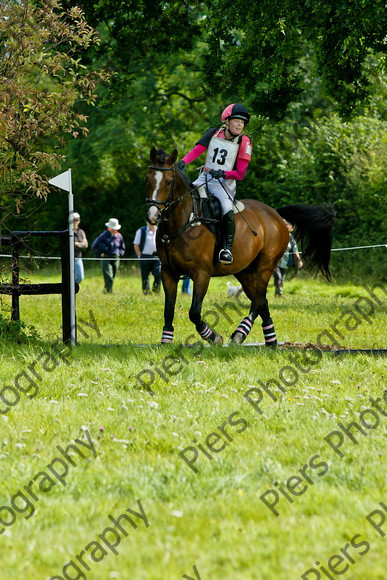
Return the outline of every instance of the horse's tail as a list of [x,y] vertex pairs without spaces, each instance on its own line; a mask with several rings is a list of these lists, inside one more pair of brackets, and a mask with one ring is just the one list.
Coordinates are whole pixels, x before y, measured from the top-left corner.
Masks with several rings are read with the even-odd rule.
[[329,268],[332,238],[332,229],[335,222],[335,212],[332,205],[314,205],[296,204],[275,209],[280,216],[290,223],[296,226],[295,235],[301,246],[302,257],[309,265],[314,266],[325,276],[327,280],[331,280],[331,274]]

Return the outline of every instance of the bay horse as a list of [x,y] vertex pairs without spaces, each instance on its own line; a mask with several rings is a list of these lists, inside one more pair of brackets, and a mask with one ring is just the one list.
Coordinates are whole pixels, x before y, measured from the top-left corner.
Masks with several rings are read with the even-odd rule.
[[272,275],[287,247],[289,234],[283,218],[295,226],[297,236],[301,243],[302,259],[311,266],[315,266],[329,281],[330,277],[329,265],[331,246],[331,234],[334,221],[334,212],[330,207],[299,204],[275,209],[258,201],[249,199],[243,200],[244,212],[235,215],[236,232],[233,245],[233,261],[231,265],[218,263],[214,257],[216,237],[205,224],[206,220],[198,217],[199,192],[192,185],[184,172],[176,167],[177,149],[169,155],[163,150],[153,147],[150,152],[150,164],[146,178],[146,202],[149,207],[147,217],[159,222],[156,238],[157,251],[162,265],[161,276],[165,294],[164,321],[161,343],[173,343],[173,322],[178,282],[181,275],[187,275],[193,280],[193,291],[189,317],[202,339],[214,344],[223,344],[223,338],[207,325],[201,318],[202,305],[211,277],[233,275],[241,284],[251,303],[250,312],[241,322],[232,335],[231,340],[235,343],[242,343],[250,332],[257,316],[261,317],[266,346],[277,346],[277,340],[266,297],[267,287]]

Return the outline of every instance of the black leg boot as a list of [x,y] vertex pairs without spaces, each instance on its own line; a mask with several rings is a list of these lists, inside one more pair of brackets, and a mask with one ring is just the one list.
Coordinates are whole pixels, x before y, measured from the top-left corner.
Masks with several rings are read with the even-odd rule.
[[219,252],[219,262],[225,264],[230,264],[233,262],[232,249],[233,241],[235,233],[235,227],[234,214],[232,210],[223,216],[223,224],[225,240],[225,248]]

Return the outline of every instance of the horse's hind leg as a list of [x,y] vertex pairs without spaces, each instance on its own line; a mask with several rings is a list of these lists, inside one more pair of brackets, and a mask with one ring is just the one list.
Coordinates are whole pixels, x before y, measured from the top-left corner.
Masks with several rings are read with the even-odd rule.
[[200,272],[195,276],[193,278],[193,288],[192,301],[189,313],[189,317],[192,323],[194,323],[197,330],[202,339],[206,340],[211,343],[217,345],[223,344],[223,338],[213,330],[202,320],[201,315],[202,304],[209,285],[210,277],[206,274]]
[[161,343],[172,343],[174,330],[173,323],[178,281],[166,270],[162,268],[161,276],[165,295],[164,312],[164,324]]
[[262,328],[265,340],[265,345],[268,347],[277,347],[277,339],[275,331],[274,326],[270,313],[268,302],[265,296],[259,307],[258,313],[262,319]]
[[262,327],[265,339],[266,346],[273,347],[277,345],[277,340],[266,297],[267,287],[271,276],[272,270],[271,266],[264,268],[259,268],[256,272],[240,273],[237,277],[242,284],[244,290],[251,302],[250,313],[241,322],[231,337],[232,341],[239,344],[243,342],[249,334],[258,315],[262,317]]

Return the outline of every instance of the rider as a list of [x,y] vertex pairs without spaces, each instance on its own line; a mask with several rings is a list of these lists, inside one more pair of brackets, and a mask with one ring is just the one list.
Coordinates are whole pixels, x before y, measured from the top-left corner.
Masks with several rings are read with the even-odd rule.
[[186,164],[190,163],[207,150],[207,154],[203,170],[193,184],[197,186],[205,184],[210,192],[220,201],[223,218],[223,227],[225,234],[225,248],[219,252],[219,262],[225,264],[231,264],[233,260],[232,247],[235,231],[233,204],[236,192],[236,180],[243,180],[248,164],[251,159],[252,146],[249,136],[241,134],[250,119],[250,114],[244,105],[237,103],[227,106],[221,116],[222,124],[220,128],[210,128],[196,144],[197,145],[176,164],[179,169],[184,169]]

